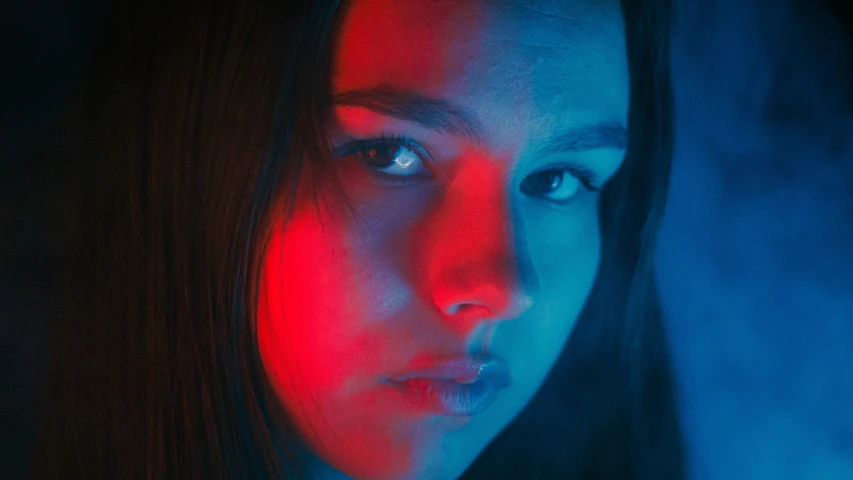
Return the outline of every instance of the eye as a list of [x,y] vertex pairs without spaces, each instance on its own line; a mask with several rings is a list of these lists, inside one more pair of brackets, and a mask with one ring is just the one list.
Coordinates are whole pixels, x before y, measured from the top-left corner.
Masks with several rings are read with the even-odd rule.
[[579,192],[582,188],[592,191],[598,190],[592,187],[588,173],[569,167],[553,168],[533,173],[523,180],[520,187],[523,193],[533,196],[545,197],[549,200],[558,203],[569,203]]
[[422,148],[414,142],[402,137],[388,138],[384,137],[367,140],[354,140],[344,147],[343,151],[338,153],[339,156],[355,156],[371,169],[385,177],[399,177],[432,176],[423,159],[424,155],[419,152]]

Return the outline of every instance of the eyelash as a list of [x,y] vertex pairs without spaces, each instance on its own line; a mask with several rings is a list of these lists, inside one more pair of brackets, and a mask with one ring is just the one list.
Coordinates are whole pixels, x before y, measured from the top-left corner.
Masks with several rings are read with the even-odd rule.
[[[338,157],[343,157],[355,154],[370,148],[396,146],[402,146],[417,154],[421,159],[426,169],[431,171],[430,164],[432,160],[430,156],[420,144],[405,136],[392,134],[388,135],[383,133],[378,137],[374,135],[367,139],[357,139],[353,137],[334,155]],[[576,178],[584,189],[591,192],[599,192],[600,188],[594,186],[595,177],[594,173],[582,167],[571,165],[563,165],[539,170],[531,175],[554,171],[565,172]],[[373,173],[395,187],[404,187],[418,184],[421,178],[433,176],[422,174],[418,175],[404,176],[389,174],[368,166]],[[575,200],[562,201],[545,199],[549,202],[559,204],[570,204]]]

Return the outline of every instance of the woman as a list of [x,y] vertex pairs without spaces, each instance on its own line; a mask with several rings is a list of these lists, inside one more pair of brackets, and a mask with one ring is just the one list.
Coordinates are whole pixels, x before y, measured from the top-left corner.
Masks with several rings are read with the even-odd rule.
[[680,449],[650,273],[650,247],[665,194],[671,138],[667,45],[669,6],[663,1],[543,3],[355,0],[348,5],[312,1],[298,7],[259,0],[222,7],[152,2],[131,11],[118,10],[82,97],[78,156],[95,163],[78,181],[86,193],[72,242],[65,311],[57,333],[56,367],[46,399],[36,465],[40,476],[186,478],[459,478],[479,455],[466,477],[519,478],[519,474],[494,470],[508,441],[520,461],[548,463],[511,440],[495,439],[535,396],[553,368],[572,427],[549,432],[572,448],[555,456],[572,459],[561,474],[582,478],[679,477]]

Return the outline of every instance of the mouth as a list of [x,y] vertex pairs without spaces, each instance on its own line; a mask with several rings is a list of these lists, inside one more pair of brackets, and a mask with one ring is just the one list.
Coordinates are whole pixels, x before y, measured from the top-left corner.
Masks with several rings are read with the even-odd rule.
[[481,412],[494,402],[499,390],[510,385],[511,381],[508,369],[505,363],[496,359],[483,360],[466,357],[439,363],[425,369],[409,372],[383,380],[383,382],[402,395],[419,408],[445,415],[458,416],[472,416]]

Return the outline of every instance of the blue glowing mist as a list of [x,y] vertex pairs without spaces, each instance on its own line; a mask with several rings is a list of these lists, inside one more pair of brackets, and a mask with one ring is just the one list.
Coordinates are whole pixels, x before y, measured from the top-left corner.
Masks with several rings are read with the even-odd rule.
[[689,447],[692,479],[853,479],[853,48],[838,19],[812,2],[727,0],[715,2],[680,2],[680,16],[673,47],[673,69],[677,107],[677,143],[671,190],[657,255],[658,274],[680,391],[683,426]]

